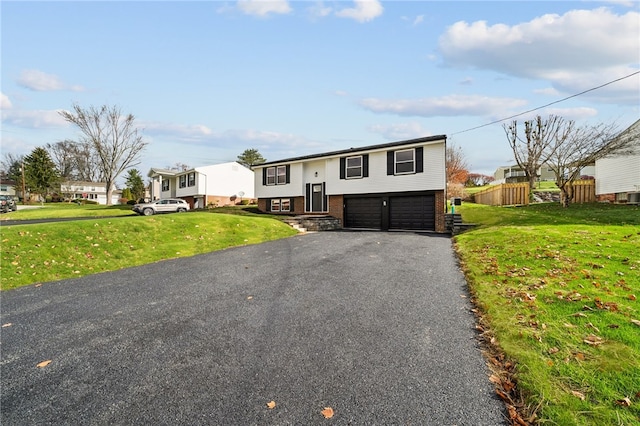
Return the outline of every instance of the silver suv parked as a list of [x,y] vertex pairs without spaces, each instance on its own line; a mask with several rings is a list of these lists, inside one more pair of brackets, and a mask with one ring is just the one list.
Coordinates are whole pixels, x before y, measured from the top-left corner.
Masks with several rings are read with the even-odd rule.
[[185,200],[174,198],[170,198],[168,199],[161,199],[149,203],[135,204],[132,209],[136,213],[147,216],[160,213],[185,212],[190,209],[189,204]]

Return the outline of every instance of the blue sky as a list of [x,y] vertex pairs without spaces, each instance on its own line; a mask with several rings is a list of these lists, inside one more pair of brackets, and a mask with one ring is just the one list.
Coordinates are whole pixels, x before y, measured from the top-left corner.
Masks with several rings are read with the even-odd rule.
[[145,175],[150,167],[164,167],[182,163],[194,167],[234,160],[246,148],[256,148],[270,161],[290,157],[446,133],[449,142],[461,147],[473,172],[488,173],[513,161],[501,123],[470,129],[547,104],[623,77],[616,83],[523,116],[519,120],[554,114],[585,124],[616,122],[622,130],[640,117],[640,74],[629,76],[640,69],[640,3],[629,1],[467,1],[243,1],[1,2],[1,63],[2,153],[28,154],[33,148],[65,139],[76,139],[79,133],[61,119],[57,111],[70,110],[75,102],[82,106],[119,105],[124,113],[132,113],[149,144],[137,168]]

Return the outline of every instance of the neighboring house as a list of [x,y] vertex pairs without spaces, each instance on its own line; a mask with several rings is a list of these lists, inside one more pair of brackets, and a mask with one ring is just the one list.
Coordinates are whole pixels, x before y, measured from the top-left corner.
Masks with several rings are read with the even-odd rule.
[[210,205],[217,206],[238,204],[242,200],[254,200],[254,172],[248,168],[236,162],[229,162],[215,165],[198,167],[186,170],[171,170],[152,168],[147,175],[151,179],[149,192],[152,200],[163,198],[181,198],[188,202],[191,208],[203,208]]
[[259,209],[270,213],[328,215],[338,218],[346,228],[427,230],[445,232],[445,199],[446,183],[445,162],[446,136],[441,135],[416,139],[273,161],[254,166],[256,194]]
[[[85,199],[94,201],[102,205],[107,205],[107,198],[106,183],[102,182],[70,181],[67,181],[60,184],[60,195],[66,199]],[[111,204],[115,205],[120,203],[122,191],[114,188],[112,191]]]
[[[519,165],[510,165],[498,167],[494,173],[494,180],[490,183],[493,185],[508,183],[528,182],[524,171]],[[544,165],[537,169],[537,180],[542,181],[552,181],[556,179],[552,169]]]
[[626,203],[640,203],[640,119],[621,133],[619,137],[631,137],[635,139],[633,143],[635,151],[631,154],[610,156],[596,161],[595,168],[596,190],[596,198],[600,201],[604,201]]
[[[528,182],[524,171],[519,165],[512,165],[508,166],[499,166],[494,173],[494,181],[491,182],[491,185],[495,185],[509,183],[517,183]],[[552,168],[545,164],[538,168],[536,175],[537,181],[555,181],[556,179],[555,174]],[[595,171],[595,167],[593,165],[582,168],[580,176],[584,178],[593,178]]]
[[16,182],[12,180],[3,178],[1,179],[0,180],[0,195],[3,195],[14,196],[17,194],[16,189]]

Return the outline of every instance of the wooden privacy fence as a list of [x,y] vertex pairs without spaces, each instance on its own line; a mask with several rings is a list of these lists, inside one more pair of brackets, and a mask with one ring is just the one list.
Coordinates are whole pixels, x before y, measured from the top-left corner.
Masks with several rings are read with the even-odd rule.
[[578,180],[574,181],[572,186],[573,192],[573,198],[570,203],[590,203],[596,201],[595,190],[595,180],[591,179],[592,180]]
[[529,183],[515,183],[513,184],[502,184],[493,186],[487,189],[474,194],[474,199],[475,203],[495,206],[516,205],[529,205]]
[[[493,186],[487,189],[474,194],[474,203],[496,206],[517,205],[529,205],[529,187],[528,183],[516,183],[514,184],[502,184]],[[595,190],[595,180],[578,180],[572,183],[573,197],[570,203],[590,203],[596,201]]]

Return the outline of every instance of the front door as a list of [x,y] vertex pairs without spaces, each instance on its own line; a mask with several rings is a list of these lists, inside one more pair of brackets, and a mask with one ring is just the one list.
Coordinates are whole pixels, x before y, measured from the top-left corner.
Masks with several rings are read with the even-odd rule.
[[312,184],[312,207],[311,212],[323,212],[323,201],[322,184]]

